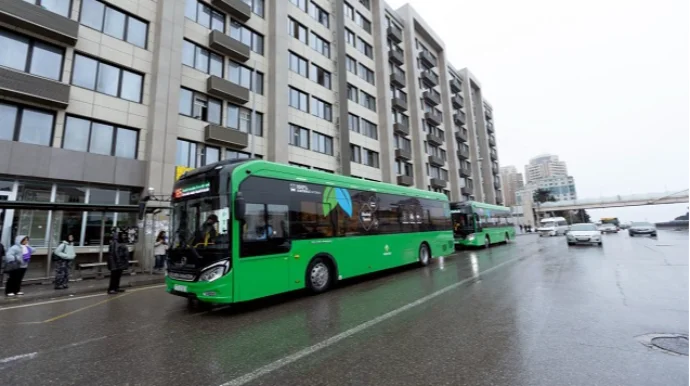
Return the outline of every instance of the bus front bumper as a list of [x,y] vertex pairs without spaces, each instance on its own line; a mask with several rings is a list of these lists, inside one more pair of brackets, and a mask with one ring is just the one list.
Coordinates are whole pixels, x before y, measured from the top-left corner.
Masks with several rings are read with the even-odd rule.
[[196,299],[204,302],[221,304],[233,302],[233,288],[232,273],[229,273],[224,276],[212,282],[192,282],[176,280],[166,277],[166,291],[171,294],[192,299]]

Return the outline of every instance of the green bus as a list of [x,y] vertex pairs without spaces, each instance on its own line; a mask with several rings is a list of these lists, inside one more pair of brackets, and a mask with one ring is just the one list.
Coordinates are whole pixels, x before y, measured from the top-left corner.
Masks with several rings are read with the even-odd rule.
[[304,288],[316,293],[326,291],[339,280],[413,263],[427,266],[432,258],[448,255],[454,251],[449,202],[444,194],[359,179],[260,160],[242,160],[223,161],[186,172],[174,185],[172,200],[172,229],[165,289],[170,293],[188,298],[191,302],[222,304],[241,302]]
[[502,206],[495,205],[472,201],[450,203],[451,213],[455,243],[456,247],[466,246],[473,247],[483,247],[487,248],[492,244],[503,243],[515,238],[516,232],[510,208]]

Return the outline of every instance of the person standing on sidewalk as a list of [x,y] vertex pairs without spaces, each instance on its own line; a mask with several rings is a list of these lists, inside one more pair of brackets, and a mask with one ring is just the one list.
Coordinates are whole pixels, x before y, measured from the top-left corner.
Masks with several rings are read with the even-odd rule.
[[163,270],[165,265],[165,259],[167,254],[168,246],[166,235],[166,231],[160,231],[156,239],[154,246],[154,254],[155,258],[154,273],[157,273]]
[[111,241],[107,264],[110,271],[110,282],[107,294],[115,294],[125,292],[125,290],[120,289],[120,281],[123,271],[129,267],[129,251],[125,239],[124,233],[116,232]]
[[5,257],[5,271],[8,272],[8,279],[5,288],[5,296],[12,297],[16,295],[20,296],[25,294],[21,290],[21,286],[23,278],[28,266],[31,256],[34,250],[29,244],[29,237],[24,235],[20,235],[15,238],[15,245],[9,248]]
[[56,290],[68,288],[70,266],[71,262],[75,259],[76,255],[73,244],[73,237],[70,233],[65,241],[64,241],[57,247],[53,253],[56,257],[55,262],[55,278],[54,285]]

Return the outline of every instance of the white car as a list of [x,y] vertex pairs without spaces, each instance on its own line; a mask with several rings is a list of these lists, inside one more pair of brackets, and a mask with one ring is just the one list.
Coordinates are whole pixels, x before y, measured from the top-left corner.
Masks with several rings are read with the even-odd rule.
[[606,224],[602,224],[598,226],[598,229],[603,233],[618,233],[619,230],[618,229],[615,224],[607,223]]
[[566,233],[568,229],[568,225],[566,220],[562,217],[553,217],[551,218],[545,218],[540,221],[540,225],[537,231],[540,236],[555,236],[562,235]]
[[580,223],[578,224],[573,224],[570,229],[566,234],[567,242],[569,246],[574,245],[580,243],[593,244],[597,244],[598,246],[602,246],[602,234],[600,230],[598,230],[596,225],[591,223]]

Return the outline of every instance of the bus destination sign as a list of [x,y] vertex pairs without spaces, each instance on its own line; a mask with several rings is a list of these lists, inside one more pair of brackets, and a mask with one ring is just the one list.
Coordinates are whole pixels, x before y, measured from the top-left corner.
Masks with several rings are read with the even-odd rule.
[[203,193],[210,191],[210,182],[206,181],[207,182],[201,182],[179,188],[174,191],[174,198],[181,198]]

